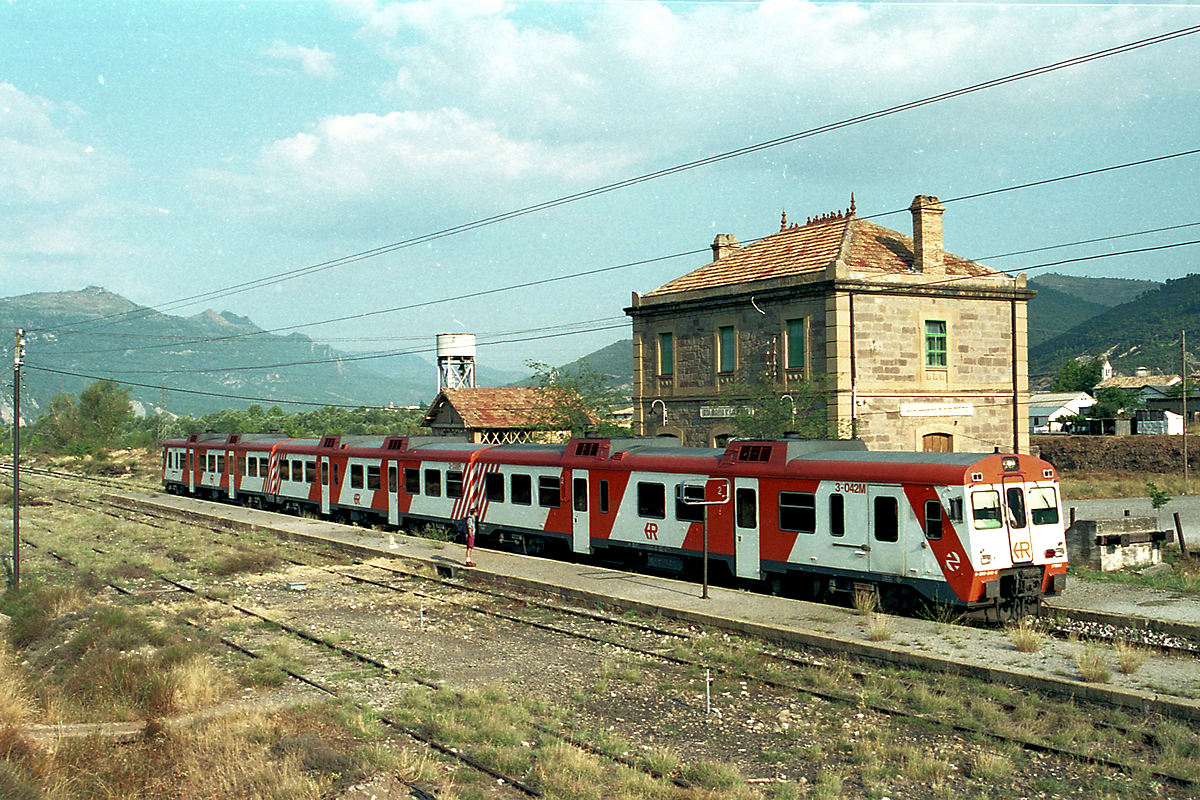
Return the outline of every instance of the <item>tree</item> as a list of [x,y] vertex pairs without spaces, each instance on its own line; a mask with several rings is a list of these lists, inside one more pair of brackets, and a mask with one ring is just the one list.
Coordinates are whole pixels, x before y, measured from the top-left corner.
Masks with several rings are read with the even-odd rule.
[[605,378],[584,363],[573,369],[553,368],[542,362],[531,360],[525,364],[534,374],[533,378],[535,385],[543,390],[544,403],[534,410],[537,425],[548,430],[569,430],[574,437],[589,432],[612,436],[627,432],[613,422],[613,411],[621,398]]
[[778,439],[788,435],[811,439],[836,437],[838,433],[830,428],[826,413],[825,391],[820,381],[791,382],[785,389],[765,375],[760,375],[748,381],[739,377],[738,381],[723,388],[721,392],[722,402],[736,409],[731,421],[738,436],[757,439]]
[[1103,367],[1103,363],[1098,359],[1081,356],[1067,361],[1060,368],[1050,387],[1051,391],[1066,392],[1086,392],[1091,393],[1096,385],[1100,382]]
[[1086,410],[1090,417],[1100,419],[1113,418],[1124,415],[1128,415],[1139,408],[1144,404],[1138,392],[1112,387],[1096,389],[1094,396],[1097,403]]
[[102,449],[114,446],[118,434],[133,416],[131,401],[131,389],[127,387],[123,388],[111,380],[103,380],[90,385],[81,392],[79,400],[78,410],[81,439],[90,447]]

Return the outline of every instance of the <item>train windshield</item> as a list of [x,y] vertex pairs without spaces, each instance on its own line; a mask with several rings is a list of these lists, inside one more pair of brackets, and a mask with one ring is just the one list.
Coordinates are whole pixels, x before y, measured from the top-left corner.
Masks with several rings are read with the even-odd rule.
[[1002,526],[1002,522],[999,491],[991,490],[974,491],[971,496],[974,527],[978,529],[987,529],[998,528]]
[[1031,487],[1028,494],[1031,520],[1034,525],[1044,525],[1057,524],[1060,519],[1056,490],[1052,487]]

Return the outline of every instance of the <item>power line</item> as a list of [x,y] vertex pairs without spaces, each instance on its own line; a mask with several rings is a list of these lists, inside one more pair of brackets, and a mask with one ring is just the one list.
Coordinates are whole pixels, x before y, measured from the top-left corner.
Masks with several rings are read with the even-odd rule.
[[[577,272],[559,276],[393,307],[310,322],[218,337],[201,337],[176,341],[171,345],[201,344],[244,339],[380,315],[484,296],[624,269],[704,253],[708,247]],[[1016,185],[982,191],[942,201],[953,202],[1023,189],[1197,154],[1199,148],[1122,163]],[[78,351],[74,354],[109,352],[134,352],[161,348],[155,344],[129,348],[118,348]],[[1112,237],[1105,237],[1052,246],[1061,247],[1135,235],[1131,233]],[[901,209],[864,216],[859,219],[873,219],[909,210]],[[1026,252],[1035,252],[1037,249],[987,257],[999,258]],[[1149,230],[1143,233],[1157,232],[1195,224]],[[748,240],[746,244],[752,244],[774,233]],[[63,331],[61,335],[78,334],[83,331]]]
[[[398,356],[432,352],[436,349],[430,346],[415,349],[321,359],[296,361],[262,365],[228,366],[174,370],[114,370],[119,374],[129,375],[138,374],[160,374],[164,375],[221,373],[239,371],[267,370],[297,366],[309,366],[370,360]],[[619,324],[613,324],[556,333],[522,337],[486,342],[477,342],[478,347],[534,341],[538,341],[595,332],[627,328],[631,322],[627,319]]]
[[[499,214],[490,216],[346,256],[298,268],[183,298],[163,305],[162,309],[172,309],[204,300],[214,299],[259,288],[473,230],[633,186],[638,184],[754,153],[947,100],[1173,40],[1200,32],[1200,24],[1175,30],[989,80],[798,132],[738,148]],[[91,321],[94,325],[106,320],[124,317],[137,312],[122,312]],[[157,309],[146,309],[143,313],[155,313]]]
[[[413,350],[387,352],[335,358],[307,360],[261,365],[231,366],[177,370],[116,370],[118,374],[128,375],[139,374],[206,374],[216,372],[248,371],[277,369],[298,366],[312,366],[431,352],[435,348],[420,348]],[[1008,275],[1032,270],[1134,254],[1158,251],[1200,244],[1200,239],[1091,255],[996,271],[994,273]],[[483,343],[479,346],[489,346],[555,338],[572,335],[624,328],[627,323],[616,325],[608,325],[546,335],[524,337]],[[930,281],[920,284],[926,287],[950,284],[965,280],[990,279],[990,275],[958,275]]]

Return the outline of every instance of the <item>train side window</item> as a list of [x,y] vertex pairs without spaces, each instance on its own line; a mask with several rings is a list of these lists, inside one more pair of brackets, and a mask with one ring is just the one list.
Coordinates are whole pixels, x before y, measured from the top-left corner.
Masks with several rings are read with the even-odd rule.
[[735,493],[735,508],[736,526],[740,528],[752,529],[757,527],[757,513],[756,490],[749,488],[738,488]]
[[378,491],[381,486],[381,482],[380,467],[376,466],[369,466],[367,469],[367,478],[366,489],[374,491]]
[[490,502],[504,502],[505,498],[505,483],[503,474],[497,472],[486,474],[484,480],[485,497]]
[[452,498],[461,498],[463,495],[463,472],[459,470],[447,470],[445,486],[446,490],[446,496]]
[[971,495],[974,527],[978,529],[992,529],[1002,527],[999,493],[994,490],[973,491]]
[[837,537],[841,537],[845,535],[845,526],[844,495],[839,493],[830,494],[829,501],[829,509],[830,531],[831,536]]
[[779,525],[781,530],[785,530],[810,534],[816,531],[816,515],[815,494],[807,492],[779,492]]
[[899,530],[898,501],[893,497],[875,497],[873,503],[873,517],[874,537],[877,541],[888,542],[897,542]]
[[226,457],[223,453],[218,456],[218,473],[224,474],[226,470]]
[[292,480],[296,482],[304,482],[304,462],[300,460],[296,460],[291,463]]
[[437,469],[426,469],[424,472],[425,496],[437,497],[441,497],[441,472]]
[[352,464],[350,467],[350,485],[352,489],[362,489],[364,485],[364,474],[363,465],[359,464]]
[[660,483],[641,482],[637,483],[637,501],[638,515],[642,517],[660,519],[665,519],[665,485]]
[[1030,514],[1033,525],[1046,525],[1058,523],[1060,518],[1056,490],[1052,487],[1035,487],[1030,490],[1029,495]]
[[927,500],[925,504],[925,510],[924,527],[926,538],[930,540],[940,540],[942,537],[942,505],[938,500]]
[[676,492],[675,513],[676,520],[690,522],[703,522],[705,518],[705,509],[703,505],[685,503],[684,500],[704,500],[704,486],[684,484],[677,484]]
[[393,494],[398,493],[398,468],[394,464],[388,466],[388,491]]
[[588,508],[588,483],[586,478],[573,478],[573,510],[580,512],[586,512]]
[[560,507],[561,501],[561,482],[559,477],[555,476],[539,476],[538,481],[538,503],[540,507],[555,508]]
[[1027,525],[1024,492],[1020,487],[1011,487],[1006,490],[1006,499],[1009,513],[1010,525],[1014,528],[1023,528]]
[[333,485],[339,485],[339,466],[336,462],[333,465]]
[[601,513],[609,513],[609,483],[606,479],[599,482],[599,509]]
[[316,481],[316,465],[315,461],[306,461],[304,464],[305,475],[304,473],[304,481],[309,484],[314,484]]
[[953,497],[948,500],[948,519],[952,522],[961,523],[963,519],[963,497]]
[[511,502],[515,504],[526,505],[532,505],[532,480],[530,475],[524,474],[513,474],[511,477],[510,486]]
[[321,463],[321,483],[324,487],[329,485],[329,462],[324,460]]
[[193,462],[192,457],[192,452],[188,451],[186,454],[186,468],[191,471]]
[[244,476],[248,475],[248,456],[242,455],[237,458],[237,465],[235,468],[235,473]]
[[416,468],[404,468],[404,484],[406,493],[412,495],[420,494],[420,471]]

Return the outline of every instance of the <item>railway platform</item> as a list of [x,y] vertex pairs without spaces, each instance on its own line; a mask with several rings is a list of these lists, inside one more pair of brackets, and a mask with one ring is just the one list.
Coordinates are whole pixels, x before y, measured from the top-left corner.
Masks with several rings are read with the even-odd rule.
[[[947,624],[947,620],[886,617],[887,639],[872,641],[872,619],[851,609],[713,586],[705,600],[698,584],[652,575],[626,572],[588,564],[544,559],[513,553],[475,549],[476,567],[467,569],[462,545],[159,493],[108,494],[110,501],[149,504],[162,513],[242,529],[264,529],[284,538],[328,545],[363,559],[397,559],[436,570],[442,575],[529,590],[573,602],[664,616],[735,634],[755,635],[779,645],[821,650],[923,671],[959,674],[1140,711],[1157,711],[1173,717],[1200,722],[1200,674],[1195,657],[1151,653],[1137,673],[1125,675],[1114,668],[1109,683],[1088,683],[1079,678],[1074,660],[1080,643],[1051,639],[1036,653],[1021,653],[1001,630]],[[1098,589],[1072,582],[1055,608],[1087,611],[1089,603],[1103,606],[1094,611],[1158,618],[1184,626],[1197,627],[1196,601],[1172,602],[1170,597],[1138,598],[1130,588],[1106,584]]]

